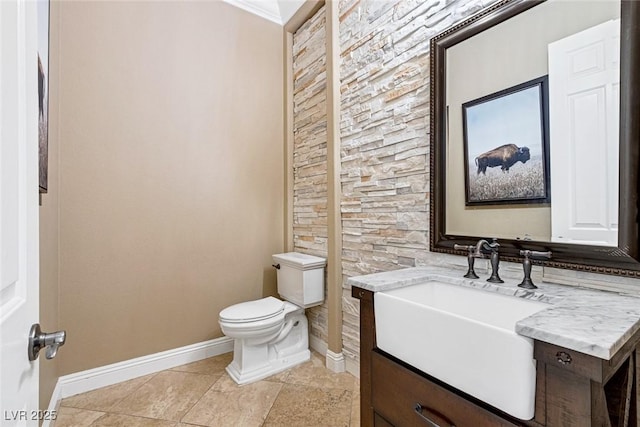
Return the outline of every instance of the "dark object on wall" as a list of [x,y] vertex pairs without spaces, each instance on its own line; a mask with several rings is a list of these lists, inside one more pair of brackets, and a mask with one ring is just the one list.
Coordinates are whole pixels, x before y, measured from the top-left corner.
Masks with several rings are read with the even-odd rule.
[[483,205],[546,203],[550,202],[548,147],[548,77],[544,76],[462,104],[465,175],[465,202],[466,206]]
[[40,193],[47,193],[48,189],[48,118],[49,96],[49,74],[48,70],[49,60],[49,0],[37,0],[38,35],[38,94],[39,100],[38,123],[39,155],[39,189]]

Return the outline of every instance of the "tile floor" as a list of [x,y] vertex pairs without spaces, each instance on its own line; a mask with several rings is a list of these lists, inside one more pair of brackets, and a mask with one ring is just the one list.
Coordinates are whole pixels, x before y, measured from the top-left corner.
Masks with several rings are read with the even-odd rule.
[[263,426],[316,426],[321,427],[360,426],[359,399],[359,380],[348,373],[333,373],[324,367],[324,358],[313,351],[310,361],[261,381],[240,387],[232,381],[224,369],[233,357],[230,353],[203,360],[64,399],[61,403],[55,427],[111,426],[116,427],[152,427],[227,426],[240,427]]

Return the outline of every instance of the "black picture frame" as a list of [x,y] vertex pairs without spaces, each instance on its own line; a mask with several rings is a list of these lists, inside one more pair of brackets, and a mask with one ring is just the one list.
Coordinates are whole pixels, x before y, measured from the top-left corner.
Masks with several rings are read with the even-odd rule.
[[537,204],[550,202],[549,159],[548,79],[548,78],[546,75],[462,104],[463,116],[463,129],[465,184],[465,206],[480,206],[514,204]]

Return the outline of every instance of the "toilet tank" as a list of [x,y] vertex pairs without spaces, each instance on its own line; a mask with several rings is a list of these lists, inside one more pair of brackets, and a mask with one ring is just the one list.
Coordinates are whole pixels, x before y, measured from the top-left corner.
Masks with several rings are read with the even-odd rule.
[[279,295],[286,300],[301,307],[306,308],[321,304],[324,300],[324,268],[326,264],[326,259],[310,255],[294,252],[276,254],[272,256],[273,260],[277,266],[277,286]]

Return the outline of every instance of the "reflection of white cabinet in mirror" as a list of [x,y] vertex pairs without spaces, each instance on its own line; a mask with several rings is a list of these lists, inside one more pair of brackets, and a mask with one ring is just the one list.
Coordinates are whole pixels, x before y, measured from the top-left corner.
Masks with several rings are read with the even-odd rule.
[[[577,1],[549,0],[457,44],[446,49],[446,96],[448,108],[447,139],[445,232],[452,235],[520,239],[530,238],[539,241],[552,241],[551,208],[548,204],[498,205],[465,207],[464,158],[462,104],[533,79],[549,74],[548,63],[548,44],[589,28],[620,17],[620,3],[616,1]],[[568,161],[563,158],[557,160],[551,152],[549,166]],[[551,177],[549,186],[553,192],[558,182]],[[550,123],[558,121],[551,112]],[[497,141],[495,146],[505,143]]]
[[620,81],[619,62],[620,20],[612,20],[549,44],[550,142],[552,195],[551,204],[552,242],[562,242],[617,246],[618,224],[618,173],[619,85]]

